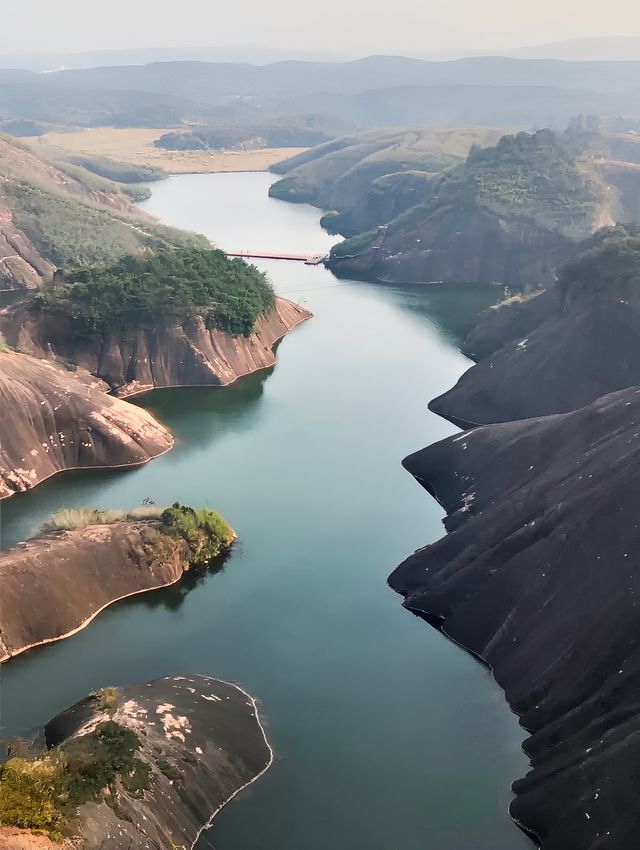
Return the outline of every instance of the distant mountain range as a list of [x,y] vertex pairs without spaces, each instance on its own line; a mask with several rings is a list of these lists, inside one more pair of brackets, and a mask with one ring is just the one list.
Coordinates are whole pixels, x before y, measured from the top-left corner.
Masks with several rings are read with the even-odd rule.
[[632,120],[621,129],[640,129],[640,61],[565,61],[553,59],[519,59],[489,56],[438,62],[399,56],[371,56],[348,62],[330,62],[285,60],[264,65],[226,62],[168,61],[37,73],[22,69],[0,70],[0,121],[23,119],[65,126],[97,126],[104,125],[168,127],[224,117],[241,109],[244,122],[286,115],[321,115],[362,128],[414,124],[473,124],[565,128],[570,118],[578,113]]
[[[263,65],[285,61],[341,62],[356,61],[358,57],[341,54],[330,50],[313,51],[253,44],[227,46],[138,48],[66,52],[0,54],[0,68],[28,70],[42,72],[66,69],[72,70],[129,65],[142,65],[159,62],[179,62],[192,61],[201,62]],[[622,36],[618,37],[596,37],[572,39],[524,47],[484,49],[427,50],[417,57],[411,50],[412,58],[434,61],[453,61],[467,58],[497,56],[520,59],[541,59],[571,61],[640,61],[640,36]],[[405,51],[397,50],[398,56]]]

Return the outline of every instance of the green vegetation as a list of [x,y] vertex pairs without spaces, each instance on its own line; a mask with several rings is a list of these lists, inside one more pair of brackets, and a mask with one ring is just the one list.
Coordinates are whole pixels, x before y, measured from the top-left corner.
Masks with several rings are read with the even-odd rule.
[[158,759],[156,763],[159,769],[167,778],[173,782],[178,782],[182,779],[182,775],[175,766],[172,765],[164,759]]
[[163,135],[158,139],[154,141],[154,146],[161,149],[178,151],[193,150],[206,150],[209,146],[205,140],[191,131],[180,132],[174,131]]
[[416,171],[427,174],[434,174],[464,161],[473,145],[495,144],[500,135],[498,131],[485,128],[464,128],[433,127],[417,129],[371,130],[332,141],[278,164],[274,170],[287,175],[271,186],[270,195],[289,201],[311,203],[324,208],[335,207],[342,213],[347,207],[364,206],[371,184],[379,178],[399,172]]
[[81,335],[92,335],[133,328],[156,327],[161,323],[180,322],[202,315],[207,326],[235,334],[250,335],[259,316],[273,307],[275,298],[273,290],[262,273],[240,260],[230,260],[218,250],[176,249],[164,250],[142,257],[128,256],[110,265],[93,268],[84,268],[57,275],[51,287],[33,297],[33,305],[44,312],[64,315],[73,319],[75,332]]
[[518,215],[530,218],[543,227],[576,237],[590,233],[599,207],[601,196],[600,187],[577,167],[574,153],[567,141],[549,130],[541,130],[534,134],[521,133],[502,137],[495,147],[483,149],[473,148],[466,162],[444,173],[432,182],[433,195],[424,210],[447,204],[478,203],[501,215]]
[[112,801],[117,801],[117,779],[130,796],[141,797],[150,786],[150,767],[136,756],[142,742],[134,732],[110,720],[101,724],[91,733],[68,741],[37,759],[29,760],[18,758],[11,759],[0,767],[0,824],[47,831],[54,838],[61,838],[61,831],[67,831],[74,818],[77,807],[86,802],[100,799],[104,788],[109,788]]
[[57,809],[55,801],[57,795],[60,769],[57,761],[49,756],[41,760],[31,761],[21,758],[12,758],[0,767],[0,824],[29,829],[38,829],[57,834],[63,819],[62,813]]
[[9,346],[3,334],[0,331],[0,353],[5,353],[13,350],[12,349],[11,346]]
[[168,150],[191,150],[224,149],[247,147],[258,148],[297,147],[309,147],[323,143],[350,129],[345,123],[325,116],[315,115],[282,114],[273,116],[265,120],[255,107],[237,105],[228,107],[225,117],[207,119],[206,123],[183,130],[166,133],[153,142],[157,148]]
[[108,714],[110,718],[113,718],[118,708],[120,697],[118,689],[114,687],[105,687],[95,693],[100,709]]
[[637,297],[640,287],[640,225],[619,225],[615,227],[601,229],[583,243],[576,259],[565,266],[560,272],[557,284],[564,299],[570,294],[575,295],[578,290],[591,295],[623,297],[627,294]]
[[[67,508],[59,510],[42,526],[42,532],[68,531],[79,530],[94,525],[109,525],[123,521],[148,521],[154,524],[154,536],[147,542],[154,543],[158,532],[174,539],[184,540],[188,545],[192,563],[204,563],[218,556],[230,546],[234,538],[234,532],[219,513],[206,507],[197,510],[176,502],[170,508],[153,505],[142,505],[126,513],[120,510],[102,510],[86,508]],[[103,709],[112,715],[117,708],[119,696],[116,688],[106,688],[94,694]]]
[[218,556],[230,546],[234,538],[234,532],[222,517],[216,512],[206,507],[198,510],[176,503],[163,512],[161,522],[161,531],[170,536],[187,542],[194,563],[204,563]]
[[57,780],[58,793],[65,796],[74,808],[87,801],[96,799],[104,787],[113,787],[117,777],[134,781],[136,792],[148,789],[148,768],[135,756],[141,745],[140,739],[134,732],[110,720],[98,725],[95,731],[87,735],[69,740],[55,752],[53,758],[58,757],[61,767]]
[[376,239],[378,235],[377,231],[369,231],[353,237],[335,245],[331,250],[331,258],[336,259],[348,257],[354,257],[361,253],[371,246]]
[[204,238],[185,233],[134,217],[105,206],[98,206],[50,191],[29,182],[9,182],[3,185],[3,191],[10,199],[15,224],[28,236],[40,253],[62,268],[110,263],[125,255],[134,255],[143,251],[163,249],[170,245],[185,245],[202,248],[208,244]]

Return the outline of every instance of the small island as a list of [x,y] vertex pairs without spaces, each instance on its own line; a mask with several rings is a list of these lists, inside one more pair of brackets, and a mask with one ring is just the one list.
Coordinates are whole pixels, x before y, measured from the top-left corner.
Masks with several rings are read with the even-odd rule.
[[31,648],[70,636],[83,628],[105,608],[121,599],[176,583],[192,566],[206,564],[230,550],[236,534],[219,514],[207,508],[198,510],[176,503],[168,508],[144,505],[128,513],[116,510],[64,509],[55,514],[40,535],[0,553],[0,580],[3,602],[0,612],[0,664]]
[[104,688],[89,695],[48,722],[43,730],[47,748],[41,751],[31,749],[9,758],[0,768],[0,850],[68,850],[82,846],[83,850],[143,850],[150,848],[191,848],[223,806],[270,768],[274,755],[264,733],[255,699],[238,686],[201,675],[178,675],[139,685]]

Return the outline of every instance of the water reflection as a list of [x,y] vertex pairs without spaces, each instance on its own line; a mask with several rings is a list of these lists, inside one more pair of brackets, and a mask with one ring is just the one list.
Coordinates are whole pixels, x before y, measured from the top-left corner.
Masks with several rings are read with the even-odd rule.
[[[224,572],[225,567],[231,556],[231,552],[226,552],[205,564],[195,565],[185,572],[181,580],[171,586],[153,592],[132,597],[119,603],[123,608],[128,607],[143,606],[152,610],[162,607],[170,611],[177,611],[191,591],[199,587],[204,586],[207,581],[213,577]],[[234,549],[238,550],[242,546],[241,542],[236,542]]]

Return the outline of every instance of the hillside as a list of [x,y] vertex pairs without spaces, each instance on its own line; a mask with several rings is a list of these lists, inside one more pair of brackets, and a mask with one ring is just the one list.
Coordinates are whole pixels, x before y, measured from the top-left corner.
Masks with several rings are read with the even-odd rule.
[[568,139],[544,130],[531,135],[524,133],[503,137],[494,147],[472,149],[466,161],[431,178],[421,189],[419,202],[376,230],[349,239],[332,249],[331,265],[340,274],[356,273],[393,281],[441,281],[504,283],[519,286],[552,276],[554,268],[573,254],[576,240],[590,235],[599,225],[613,223],[612,208],[619,198],[613,189],[606,188],[592,167],[580,159]]
[[449,535],[409,557],[390,577],[391,586],[406,597],[404,604],[487,663],[530,736],[523,746],[532,759],[532,770],[514,785],[513,817],[538,838],[543,850],[595,850],[604,846],[624,850],[633,846],[637,832],[638,688],[640,632],[635,598],[640,593],[637,466],[639,459],[640,391],[636,387],[603,397],[589,406],[570,413],[482,427],[457,435],[407,458],[403,464],[447,510]]
[[[471,128],[423,127],[368,131],[334,140],[275,166],[273,170],[286,176],[271,186],[270,195],[284,200],[309,203],[324,209],[342,213],[368,206],[368,194],[379,179],[394,174],[409,172],[428,176],[464,161],[473,145],[485,146],[497,142],[500,131]],[[341,220],[331,227],[344,232],[345,222]]]
[[636,365],[640,327],[640,233],[637,227],[622,226],[598,232],[560,272],[558,283],[548,290],[510,299],[488,311],[465,344],[466,352],[479,359],[454,389],[429,404],[432,410],[469,429],[405,458],[404,466],[446,510],[447,536],[410,556],[390,577],[390,585],[405,597],[405,605],[487,663],[530,736],[523,746],[531,758],[531,772],[515,782],[511,815],[547,850],[598,850],[603,846],[624,850],[633,846],[638,827],[637,795],[639,631],[636,600],[639,591],[637,474],[640,416],[640,373]]
[[[128,167],[119,171],[116,163],[87,159],[75,162],[37,156],[31,149],[8,137],[0,136],[0,278],[0,289],[33,288],[52,278],[54,268],[108,262],[123,256],[175,244],[206,245],[206,240],[161,225],[135,208],[131,195],[136,196],[129,179],[136,173]],[[117,183],[94,172],[109,170],[123,182]],[[141,179],[149,176],[147,171],[141,170]]]
[[640,232],[637,226],[620,226],[600,231],[583,245],[576,259],[561,270],[558,283],[542,295],[522,302],[516,299],[486,313],[464,346],[465,352],[480,362],[464,374],[454,388],[430,403],[432,410],[459,424],[480,424],[513,420],[569,411],[589,403],[607,393],[640,384],[640,373],[636,356],[640,340]]
[[438,62],[395,56],[372,56],[350,62],[284,61],[261,65],[185,61],[89,68],[45,74],[16,70],[0,70],[0,121],[18,119],[67,126],[143,126],[172,128],[204,119],[220,119],[231,102],[254,110],[254,123],[280,115],[319,116],[362,128],[422,123],[443,124],[453,123],[535,127],[544,126],[565,127],[571,117],[580,113],[640,119],[640,103],[637,92],[640,81],[640,62],[571,62],[519,59],[490,56]]

